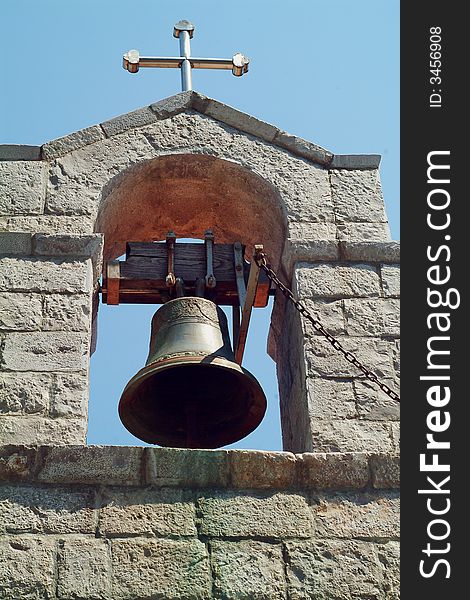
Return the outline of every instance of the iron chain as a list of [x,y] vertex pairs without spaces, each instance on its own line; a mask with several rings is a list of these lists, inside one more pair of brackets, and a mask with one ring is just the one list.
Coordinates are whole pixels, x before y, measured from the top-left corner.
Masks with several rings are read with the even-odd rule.
[[395,401],[400,402],[400,396],[384,383],[380,381],[376,374],[371,371],[360,362],[351,352],[346,350],[339,341],[328,332],[319,320],[316,319],[307,309],[304,305],[295,298],[293,292],[285,285],[280,280],[267,261],[266,256],[263,252],[258,252],[254,258],[258,266],[265,272],[268,277],[284,295],[289,300],[293,303],[298,312],[311,322],[315,330],[327,339],[330,344],[338,351],[343,354],[347,361],[359,369],[368,380],[375,384],[385,393]]

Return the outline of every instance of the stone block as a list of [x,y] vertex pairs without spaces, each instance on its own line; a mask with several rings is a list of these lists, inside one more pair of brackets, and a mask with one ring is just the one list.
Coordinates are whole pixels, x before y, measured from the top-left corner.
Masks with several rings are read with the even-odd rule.
[[361,599],[388,600],[384,590],[384,570],[378,556],[377,546],[371,542],[339,540],[290,542],[286,545],[288,558],[287,567],[288,591],[290,600],[310,600],[314,598],[320,600],[357,600]]
[[44,296],[44,319],[42,329],[45,331],[77,331],[88,332],[91,328],[91,297],[87,294],[63,295],[54,294]]
[[36,292],[57,293],[68,293],[87,292],[91,290],[92,276],[91,260],[77,261],[64,259],[14,258],[2,258],[0,262],[0,291]]
[[157,597],[167,600],[205,600],[211,597],[211,578],[209,562],[205,546],[198,540],[162,540],[136,538],[138,539],[122,539],[112,541],[112,600],[150,600]]
[[192,91],[185,91],[166,98],[150,105],[150,109],[156,114],[158,119],[166,119],[186,110],[187,109],[191,108],[192,98],[196,93]]
[[[325,338],[318,336],[311,336],[306,338],[306,356],[308,367],[308,374],[317,377],[350,378],[363,376],[360,370],[346,359],[343,354],[333,347]],[[369,337],[350,337],[342,336],[337,339],[344,349],[350,352],[367,368],[376,374],[380,379],[387,378],[393,378],[392,353],[393,342]]]
[[146,482],[161,486],[201,488],[211,488],[226,487],[229,481],[229,473],[228,452],[223,450],[218,451],[169,448],[146,448]]
[[64,417],[79,417],[86,418],[87,413],[88,391],[88,375],[86,371],[81,372],[67,373],[54,373],[52,379],[50,390],[51,397],[50,402],[50,413],[53,418]]
[[149,488],[134,490],[128,490],[108,488],[104,492],[101,498],[101,504],[99,524],[99,531],[106,537],[148,536],[169,537],[198,536],[195,524],[195,509],[194,504],[184,499],[182,490],[156,489]]
[[215,541],[211,543],[211,554],[214,579],[214,591],[217,598],[224,598],[228,600],[281,600],[286,598],[284,567],[281,546],[257,541],[247,540],[245,541],[233,542]]
[[400,269],[398,265],[382,265],[381,270],[381,278],[384,296],[387,297],[400,297]]
[[57,595],[62,600],[107,600],[111,597],[111,573],[108,543],[104,540],[94,539],[72,539],[68,538],[59,542],[57,569]]
[[94,534],[96,526],[95,501],[94,492],[90,490],[73,491],[66,487],[62,488],[58,487],[52,488],[45,487],[15,486],[6,485],[0,488],[0,501],[1,505],[0,518],[0,531],[9,533],[22,534],[30,533],[53,534]]
[[337,223],[351,222],[387,222],[378,170],[330,170],[332,193]]
[[336,240],[319,240],[293,241],[287,238],[281,259],[281,265],[289,277],[296,263],[307,261],[336,261],[339,257],[338,244]]
[[[287,224],[287,237],[292,243],[297,242],[317,242],[326,241],[337,242],[336,237],[336,224],[333,222],[321,222],[309,221],[305,222],[289,221]],[[338,256],[337,251],[334,255],[334,260]]]
[[[395,421],[400,419],[400,404],[382,391],[375,385],[365,379],[363,380],[355,380],[354,385],[359,418],[374,421]],[[392,389],[397,392],[393,379],[386,379],[385,383]]]
[[383,304],[384,320],[384,335],[392,337],[400,337],[400,303],[399,299],[386,299]]
[[353,266],[338,266],[327,264],[315,264],[299,263],[294,273],[294,279],[299,298],[329,298],[336,299],[344,297],[378,297],[381,292],[379,276],[375,267],[365,264]]
[[0,598],[7,600],[49,600],[55,597],[55,576],[54,572],[55,540],[46,538],[34,539],[29,537],[9,536],[0,540]]
[[0,161],[28,161],[30,160],[35,161],[40,159],[40,146],[12,144],[0,144]]
[[32,239],[29,233],[9,231],[1,231],[2,227],[0,224],[0,255],[30,255],[32,252]]
[[333,157],[333,154],[327,150],[313,143],[294,135],[278,130],[273,140],[275,144],[291,152],[296,155],[316,163],[324,165],[329,165]]
[[326,489],[337,490],[362,489],[368,486],[370,478],[370,474],[367,454],[363,453],[305,453],[296,456],[298,464],[298,481],[301,489]]
[[309,377],[306,382],[307,386],[308,410],[310,420],[352,419],[357,417],[356,403],[353,386],[351,381],[346,381],[327,379]]
[[0,161],[0,215],[31,214],[38,214],[43,212],[45,194],[46,168],[47,164],[40,161],[16,161],[10,162]]
[[344,421],[344,420],[313,422],[311,425],[311,435],[314,452],[392,452],[394,449],[390,433],[390,424],[386,422],[358,421],[353,419]]
[[34,479],[36,471],[37,455],[37,449],[33,447],[29,447],[24,445],[0,445],[0,481],[22,481],[20,480],[30,481]]
[[[343,313],[343,300],[334,301],[316,300],[306,299],[301,302],[313,317],[323,325],[327,331],[334,335],[341,335],[346,333],[345,324]],[[305,319],[302,324],[307,335],[321,335],[313,326],[311,322]]]
[[369,459],[372,476],[372,484],[375,489],[383,489],[388,488],[395,489],[400,487],[400,456],[397,454],[372,454]]
[[[361,243],[365,242],[372,243],[386,243],[391,241],[391,235],[388,223],[384,222],[377,223],[361,222],[350,222],[345,224],[339,223],[337,225],[337,233],[340,243],[348,242],[351,243]],[[373,261],[375,263],[375,257]]]
[[59,215],[47,215],[43,216],[26,216],[0,217],[0,231],[13,232],[29,232],[36,233],[38,232],[52,234],[56,233],[79,234],[86,234],[93,233],[94,225],[94,220],[85,216],[76,217]]
[[43,414],[47,412],[49,407],[49,399],[52,380],[50,375],[39,373],[10,373],[2,372],[0,375],[0,413],[5,414]]
[[135,447],[103,446],[75,446],[70,447],[53,447],[43,450],[43,463],[38,476],[38,480],[43,482],[100,484],[106,481],[106,485],[138,485],[141,481],[141,462],[144,448]]
[[384,568],[384,597],[388,600],[400,600],[400,544],[395,541],[391,541],[384,544],[377,545],[378,557]]
[[[351,261],[382,263],[400,263],[400,243],[395,241],[356,241],[344,240],[339,242],[340,254],[342,260]],[[366,224],[356,224],[359,225],[368,225]]]
[[395,492],[369,493],[348,493],[324,495],[313,500],[312,507],[315,525],[315,538],[335,539],[333,538],[359,539],[372,541],[399,539],[400,524],[399,495]]
[[344,316],[346,324],[346,331],[348,336],[362,336],[366,337],[370,336],[374,337],[383,335],[385,333],[384,318],[384,303],[382,299],[354,299],[344,299]]
[[233,450],[229,452],[230,476],[230,487],[237,489],[283,489],[290,488],[295,481],[296,471],[295,456],[287,452],[262,452],[247,450]]
[[335,154],[329,166],[330,169],[349,169],[353,170],[368,169],[374,170],[378,169],[381,161],[381,156],[374,154],[367,155],[363,154],[355,155],[339,155]]
[[107,137],[111,137],[115,135],[123,133],[130,129],[147,125],[157,120],[156,114],[148,106],[123,115],[118,116],[110,120],[101,123],[101,127],[105,132]]
[[38,294],[10,293],[0,292],[0,330],[9,331],[33,331],[41,329],[42,321],[42,297]]
[[0,419],[0,438],[4,444],[51,445],[59,446],[76,444],[77,445],[86,443],[86,420],[83,418],[62,418],[54,419],[44,416],[28,415],[26,419],[24,416],[2,416]]
[[228,494],[199,499],[199,509],[201,517],[201,527],[200,532],[211,537],[239,537],[290,538],[294,537],[303,538],[310,537],[312,533],[312,520],[304,497],[297,495],[291,495],[276,493],[255,496]]
[[38,233],[33,236],[33,254],[43,256],[52,256],[56,257],[63,256],[69,256],[76,257],[81,256],[86,257],[97,258],[101,252],[103,242],[103,238],[102,234],[79,235],[73,234],[44,234]]
[[392,445],[394,453],[398,453],[400,450],[400,423],[398,422],[393,422],[389,424],[392,443]]
[[51,141],[43,145],[41,149],[42,157],[47,160],[52,160],[69,153],[82,147],[97,142],[105,137],[103,132],[99,125],[95,125]]
[[74,371],[88,369],[88,350],[89,342],[85,335],[74,332],[40,332],[18,333],[5,333],[4,347],[1,353],[3,368],[7,370],[16,371]]

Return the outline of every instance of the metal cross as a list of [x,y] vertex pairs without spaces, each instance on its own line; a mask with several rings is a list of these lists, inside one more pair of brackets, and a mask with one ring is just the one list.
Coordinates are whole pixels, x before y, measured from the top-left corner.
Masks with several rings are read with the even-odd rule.
[[240,53],[236,53],[231,59],[199,58],[190,57],[190,40],[193,36],[194,30],[194,25],[188,21],[182,20],[177,23],[174,27],[173,36],[179,38],[180,46],[180,57],[146,57],[140,56],[138,50],[131,50],[123,55],[123,68],[127,70],[131,73],[136,73],[142,67],[181,68],[181,77],[182,91],[192,90],[192,68],[223,69],[231,69],[234,76],[241,76],[248,71],[249,59]]

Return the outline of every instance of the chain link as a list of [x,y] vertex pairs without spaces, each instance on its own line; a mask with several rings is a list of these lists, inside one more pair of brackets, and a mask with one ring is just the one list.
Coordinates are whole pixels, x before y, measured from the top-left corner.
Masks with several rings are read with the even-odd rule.
[[347,361],[359,369],[368,380],[375,384],[385,393],[395,401],[400,402],[400,396],[384,383],[380,381],[376,374],[365,367],[351,352],[346,350],[339,341],[330,334],[324,327],[321,322],[314,317],[307,309],[304,305],[295,298],[293,292],[285,285],[280,280],[267,261],[266,255],[262,252],[257,252],[254,257],[257,264],[265,272],[268,277],[284,295],[289,300],[293,303],[298,312],[311,322],[315,330],[325,337],[332,346],[338,351],[343,354]]

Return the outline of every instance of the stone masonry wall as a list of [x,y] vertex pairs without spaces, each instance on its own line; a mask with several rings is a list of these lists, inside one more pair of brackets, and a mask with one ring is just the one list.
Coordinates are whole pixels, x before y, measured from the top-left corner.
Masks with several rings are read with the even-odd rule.
[[353,599],[398,600],[398,461],[396,456],[360,453],[312,454],[267,453],[248,451],[206,451],[140,448],[98,447],[31,448],[9,446],[0,451],[0,476],[5,482],[0,488],[0,598],[28,600],[57,599],[106,600],[212,600],[298,600],[303,599],[348,600]]

